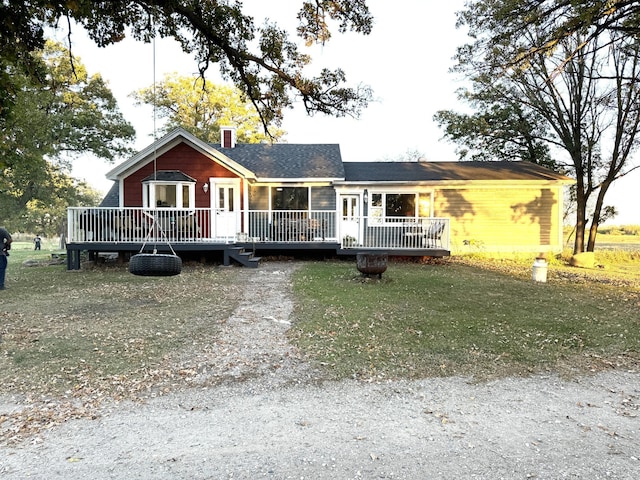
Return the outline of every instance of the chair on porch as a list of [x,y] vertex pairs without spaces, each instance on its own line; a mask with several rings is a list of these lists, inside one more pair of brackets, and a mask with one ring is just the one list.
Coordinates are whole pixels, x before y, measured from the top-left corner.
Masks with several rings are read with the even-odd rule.
[[442,238],[445,228],[445,222],[438,220],[431,222],[428,228],[424,239],[425,247],[430,248],[442,248]]
[[324,219],[310,218],[307,221],[306,229],[307,233],[306,236],[307,240],[312,241],[317,241],[321,240],[324,241],[326,236],[326,228]]
[[178,216],[177,221],[177,235],[179,240],[194,240],[201,236],[201,231],[199,226],[194,212],[187,212]]
[[402,237],[402,246],[405,248],[419,248],[425,245],[426,232],[423,227],[422,223],[414,221],[410,221],[408,222],[403,222],[401,227],[400,234]]
[[120,234],[120,239],[123,241],[134,241],[143,238],[141,223],[140,218],[134,219],[132,212],[125,212],[121,215],[119,224]]

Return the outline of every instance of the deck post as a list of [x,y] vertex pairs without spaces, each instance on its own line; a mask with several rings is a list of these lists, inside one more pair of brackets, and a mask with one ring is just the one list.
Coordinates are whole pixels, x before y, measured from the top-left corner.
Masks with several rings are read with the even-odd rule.
[[76,270],[80,270],[81,267],[80,262],[80,250],[71,249],[67,249],[67,271]]

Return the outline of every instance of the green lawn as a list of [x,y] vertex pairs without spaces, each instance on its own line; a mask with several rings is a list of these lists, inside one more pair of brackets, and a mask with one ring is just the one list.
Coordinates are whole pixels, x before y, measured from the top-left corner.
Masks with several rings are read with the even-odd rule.
[[337,377],[373,378],[460,375],[480,378],[551,370],[566,374],[617,365],[638,365],[640,340],[640,295],[637,287],[581,277],[576,270],[550,266],[548,283],[536,284],[531,281],[531,267],[518,262],[465,261],[442,262],[438,264],[391,263],[382,280],[363,280],[350,262],[307,263],[296,274],[295,289],[298,299],[296,314],[298,320],[291,332],[292,340],[318,363],[325,366]]

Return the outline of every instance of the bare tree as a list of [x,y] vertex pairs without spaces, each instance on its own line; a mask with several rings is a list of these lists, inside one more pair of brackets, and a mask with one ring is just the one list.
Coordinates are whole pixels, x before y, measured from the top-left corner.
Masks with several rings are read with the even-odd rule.
[[[629,160],[637,149],[640,120],[640,66],[638,62],[640,50],[639,40],[609,29],[598,36],[589,31],[564,36],[554,44],[554,48],[531,54],[530,46],[539,45],[549,34],[547,25],[528,24],[524,30],[512,31],[510,39],[505,38],[503,31],[493,31],[500,23],[477,22],[471,16],[464,16],[476,41],[458,49],[458,70],[468,75],[472,82],[473,90],[464,94],[469,99],[483,99],[474,105],[482,110],[477,115],[484,115],[485,124],[493,122],[494,129],[485,133],[491,136],[493,148],[514,151],[509,135],[496,136],[493,130],[501,127],[505,132],[514,131],[513,115],[502,115],[505,110],[517,110],[525,119],[516,135],[524,139],[528,136],[547,145],[557,168],[575,178],[575,221],[576,231],[574,253],[594,250],[598,225],[614,211],[605,205],[605,197],[615,180],[636,169]],[[451,133],[472,116],[439,112],[440,123]],[[481,129],[450,139],[477,147],[477,136],[485,134]],[[514,45],[527,56],[525,61],[514,61]],[[484,5],[493,6],[494,2],[482,1]],[[589,221],[588,240],[584,243]],[[522,152],[521,159],[531,160]]]

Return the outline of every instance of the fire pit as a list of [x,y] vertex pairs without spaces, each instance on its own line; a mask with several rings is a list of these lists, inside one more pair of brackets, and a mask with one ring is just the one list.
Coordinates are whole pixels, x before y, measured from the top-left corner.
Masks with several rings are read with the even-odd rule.
[[382,273],[386,271],[387,267],[387,261],[388,255],[385,253],[358,253],[356,258],[357,262],[357,269],[364,275],[368,277],[372,275],[377,275],[381,280],[382,276]]

